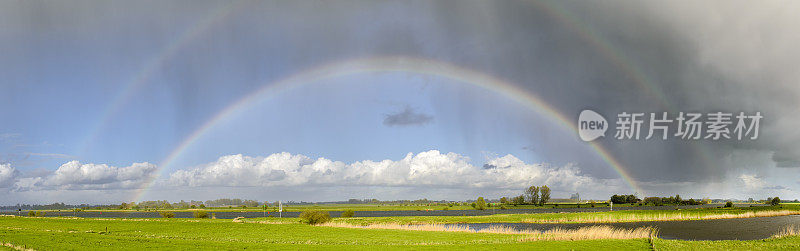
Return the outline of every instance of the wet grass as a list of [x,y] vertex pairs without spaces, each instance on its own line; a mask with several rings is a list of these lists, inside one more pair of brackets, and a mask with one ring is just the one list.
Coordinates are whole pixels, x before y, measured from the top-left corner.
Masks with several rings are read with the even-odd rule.
[[[697,250],[701,249],[728,250],[800,250],[800,237],[792,236],[753,241],[685,241],[642,238],[630,239],[560,240],[545,240],[534,238],[527,234],[478,232],[414,231],[399,229],[378,229],[313,226],[296,223],[272,224],[235,223],[231,220],[197,219],[104,219],[0,217],[0,242],[15,247],[43,250],[122,250],[145,249],[201,249],[226,250],[235,249],[302,250],[337,249],[360,250],[429,249],[442,250],[482,248],[508,250],[530,249],[545,250],[650,250],[653,245],[657,250]],[[0,250],[14,250],[8,246],[0,246]]]
[[742,250],[800,250],[800,237],[794,236],[793,237],[775,238],[762,240],[742,241],[733,240],[715,241],[691,241],[673,240],[653,239],[655,250]]

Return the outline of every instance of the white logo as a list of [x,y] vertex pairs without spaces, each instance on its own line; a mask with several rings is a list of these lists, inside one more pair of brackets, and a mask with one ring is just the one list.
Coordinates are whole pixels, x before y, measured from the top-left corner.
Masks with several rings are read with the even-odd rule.
[[579,135],[582,140],[587,142],[592,141],[600,137],[604,137],[605,133],[608,128],[608,124],[605,118],[599,114],[593,111],[589,110],[583,110],[580,114],[578,120],[578,129]]

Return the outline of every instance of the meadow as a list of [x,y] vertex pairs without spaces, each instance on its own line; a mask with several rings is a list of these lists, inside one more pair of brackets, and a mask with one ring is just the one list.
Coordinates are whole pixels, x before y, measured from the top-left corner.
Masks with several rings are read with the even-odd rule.
[[585,250],[589,249],[618,250],[681,250],[704,249],[753,250],[800,249],[800,237],[793,235],[754,241],[695,241],[663,240],[655,238],[563,240],[541,240],[524,233],[501,233],[454,231],[425,231],[394,229],[374,229],[308,225],[295,222],[272,223],[268,224],[251,222],[238,223],[230,220],[204,219],[103,219],[16,217],[0,217],[0,249],[67,250],[104,250],[163,249],[260,249],[279,250],[290,249],[315,250],[326,249],[373,250],[377,248],[386,249],[419,249],[434,250],[457,249],[478,249],[485,248],[507,250],[532,249],[539,250]]

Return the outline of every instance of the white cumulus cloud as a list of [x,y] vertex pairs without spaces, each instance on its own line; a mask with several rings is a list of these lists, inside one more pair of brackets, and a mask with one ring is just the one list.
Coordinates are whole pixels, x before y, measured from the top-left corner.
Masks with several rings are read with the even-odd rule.
[[578,168],[570,165],[562,167],[551,167],[545,164],[528,164],[512,155],[508,155],[488,160],[485,166],[472,165],[469,158],[455,153],[441,153],[435,150],[415,154],[410,153],[400,160],[360,161],[348,164],[323,158],[313,159],[303,155],[296,155],[284,152],[272,154],[266,157],[250,157],[239,154],[220,157],[217,161],[186,170],[178,170],[170,175],[168,183],[174,186],[230,186],[234,187],[243,186],[381,186],[389,187],[400,186],[453,188],[458,187],[481,188],[502,188],[518,189],[534,184],[542,185],[546,184],[552,188],[571,191],[579,188],[599,185],[599,180],[581,174]]
[[155,174],[156,168],[155,164],[145,163],[135,163],[130,166],[122,167],[116,167],[103,164],[95,164],[91,163],[83,164],[78,161],[73,160],[62,165],[53,173],[42,177],[21,178],[16,184],[17,189],[22,190],[42,190],[51,189],[84,190],[123,189],[138,188],[145,182]]
[[0,188],[2,188],[9,187],[15,183],[16,178],[19,174],[19,172],[13,167],[9,164],[0,164]]

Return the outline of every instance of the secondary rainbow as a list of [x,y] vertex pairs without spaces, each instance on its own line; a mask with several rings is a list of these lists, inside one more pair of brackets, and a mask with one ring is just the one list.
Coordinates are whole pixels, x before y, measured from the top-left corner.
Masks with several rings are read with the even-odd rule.
[[[591,27],[589,23],[581,21],[581,19],[573,13],[562,7],[558,1],[537,1],[530,1],[551,18],[557,21],[569,30],[575,34],[616,67],[631,80],[643,91],[647,94],[655,98],[659,105],[664,108],[669,112],[674,114],[679,112],[675,105],[666,97],[665,93],[655,80],[648,75],[640,66],[641,64],[630,62],[629,58],[625,55],[625,51],[618,48],[602,34],[601,34]],[[701,142],[696,142],[688,146],[693,148],[703,162],[705,166],[712,166],[712,155],[706,145]]]
[[[245,110],[259,101],[267,99],[289,89],[317,83],[321,80],[354,74],[376,72],[405,72],[442,77],[461,83],[481,88],[507,97],[551,120],[569,133],[577,133],[576,122],[561,113],[535,95],[499,78],[451,64],[430,59],[401,56],[366,58],[335,62],[295,74],[268,84],[235,102],[220,111],[195,130],[161,161],[158,166],[159,172],[169,166],[199,139],[214,128],[219,123]],[[615,170],[630,188],[637,192],[642,192],[624,167],[606,150],[599,144],[591,141],[590,147],[611,167]],[[142,188],[133,200],[138,200],[152,183],[152,178],[143,189]]]
[[153,75],[159,72],[170,60],[175,55],[183,48],[199,37],[227,17],[242,5],[246,1],[233,1],[218,8],[210,14],[183,32],[175,39],[166,46],[157,54],[145,63],[141,70],[134,75],[114,97],[101,116],[99,121],[94,127],[79,148],[79,152],[83,153],[89,145],[93,142],[109,123],[114,116],[119,110],[132,100],[135,93],[144,86],[148,84]]

